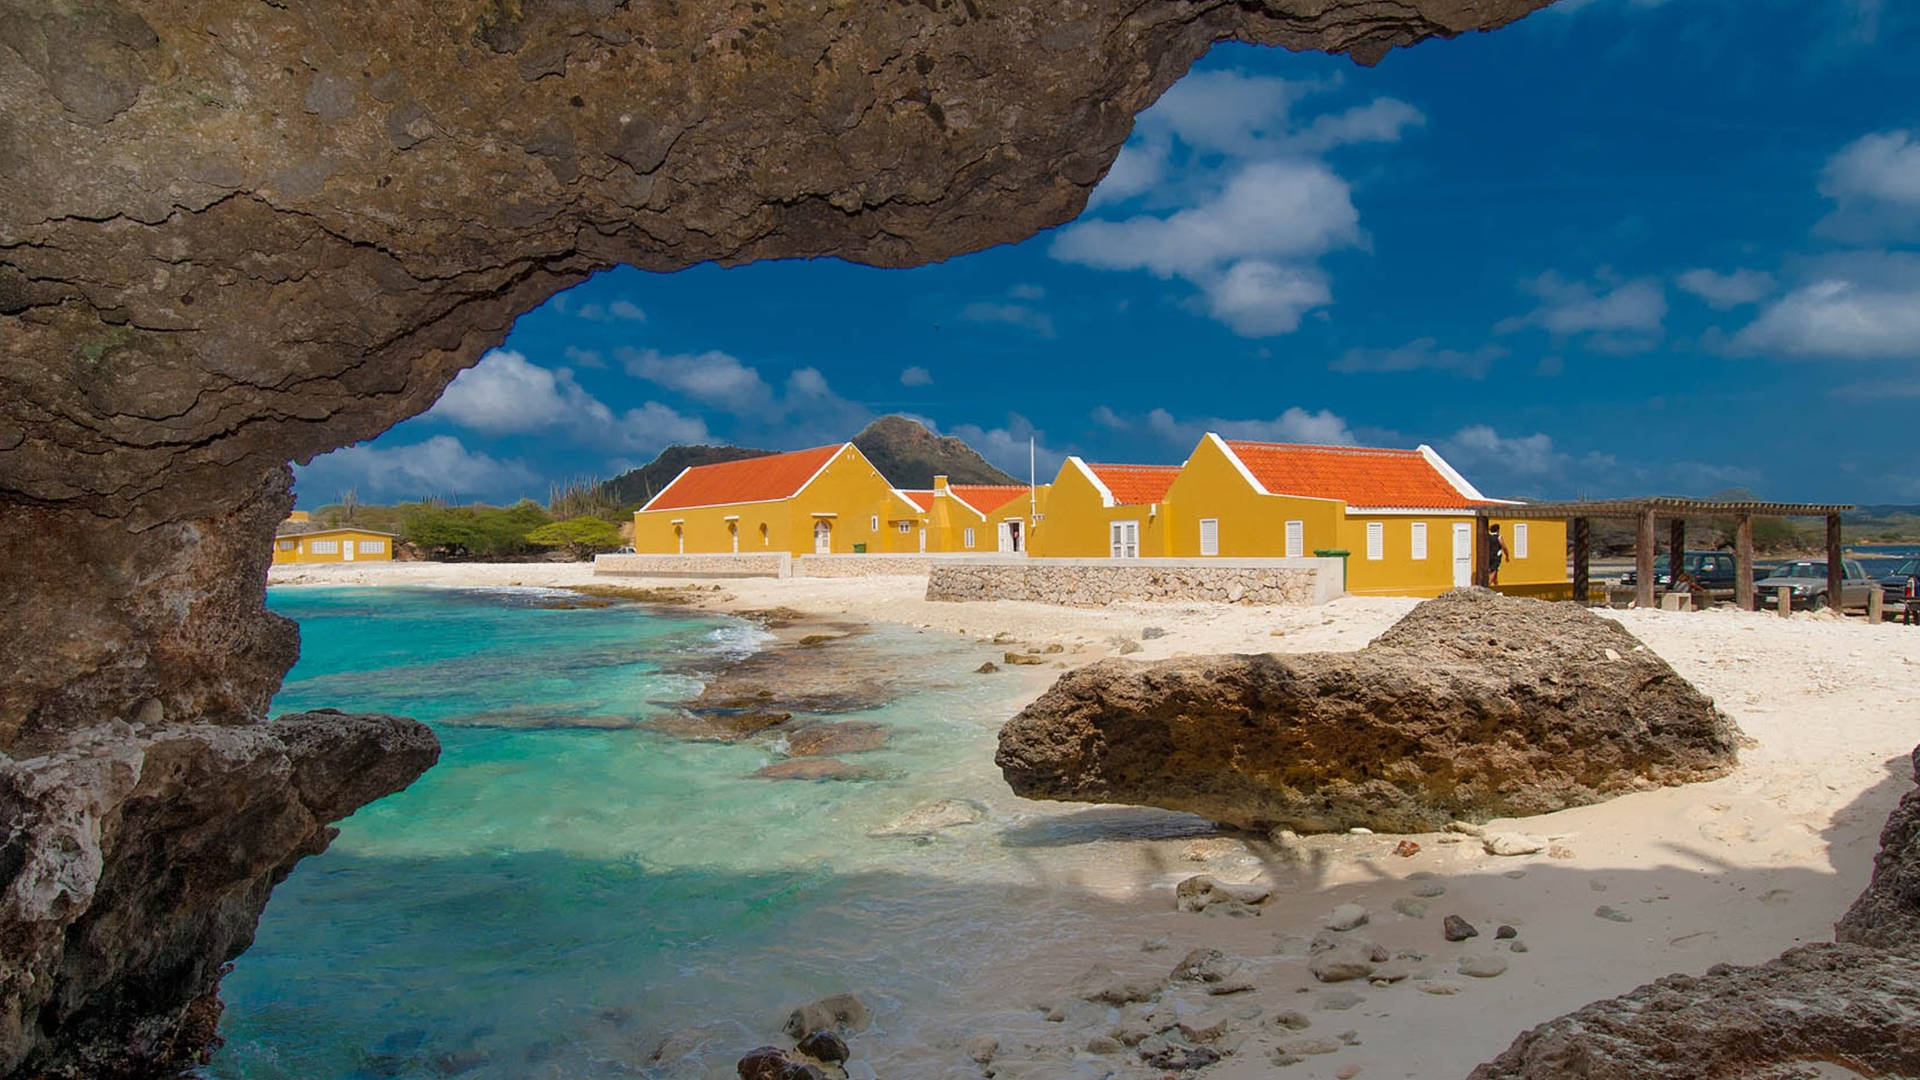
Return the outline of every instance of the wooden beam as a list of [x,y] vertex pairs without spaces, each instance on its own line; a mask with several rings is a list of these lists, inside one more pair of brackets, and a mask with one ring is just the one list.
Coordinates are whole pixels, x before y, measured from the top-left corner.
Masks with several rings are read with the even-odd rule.
[[1654,563],[1656,542],[1654,514],[1650,508],[1639,513],[1637,523],[1635,550],[1636,568],[1636,605],[1644,609],[1652,608],[1654,604]]
[[1753,545],[1752,515],[1743,513],[1736,516],[1735,539],[1736,580],[1735,589],[1735,603],[1741,610],[1752,611],[1756,605],[1756,592],[1753,579],[1754,550]]
[[1828,571],[1828,602],[1836,612],[1844,612],[1842,584],[1843,580],[1842,567],[1841,523],[1839,514],[1829,514],[1826,518],[1826,540]]
[[1572,520],[1572,582],[1575,602],[1585,605],[1588,601],[1590,585],[1590,524],[1586,517],[1577,517]]
[[1684,566],[1684,554],[1686,542],[1686,525],[1684,517],[1673,517],[1669,522],[1668,552],[1669,556],[1669,590],[1680,591],[1682,587],[1679,580]]
[[1489,521],[1487,517],[1476,515],[1472,543],[1473,551],[1472,584],[1477,587],[1487,587],[1490,581],[1489,554]]

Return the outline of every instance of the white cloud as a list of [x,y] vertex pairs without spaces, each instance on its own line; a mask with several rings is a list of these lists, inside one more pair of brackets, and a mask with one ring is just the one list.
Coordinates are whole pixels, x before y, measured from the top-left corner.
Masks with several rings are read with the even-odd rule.
[[1319,116],[1288,143],[1292,148],[1309,153],[1320,153],[1340,146],[1361,143],[1389,143],[1398,141],[1407,129],[1425,124],[1425,115],[1408,103],[1393,98],[1379,98],[1366,105]]
[[1047,295],[1044,287],[1035,284],[1023,283],[1012,286],[1008,291],[1008,295],[1017,300],[1033,301],[1042,299]]
[[484,453],[468,450],[456,436],[441,434],[412,445],[397,446],[353,445],[321,456],[296,469],[296,487],[324,501],[351,487],[364,498],[418,498],[428,496],[505,499],[525,494],[537,486],[536,473],[519,461],[497,459]]
[[1724,310],[1757,302],[1772,293],[1775,287],[1775,280],[1771,274],[1747,269],[1738,269],[1730,273],[1721,273],[1701,267],[1679,274],[1676,280],[1680,288],[1700,298],[1715,310]]
[[1420,338],[1394,348],[1353,348],[1329,366],[1332,370],[1349,373],[1366,372],[1397,372],[1428,369],[1453,372],[1475,379],[1483,378],[1493,362],[1508,355],[1508,350],[1491,344],[1471,351],[1439,348],[1434,338]]
[[1522,286],[1542,301],[1530,313],[1501,320],[1493,329],[1502,335],[1530,327],[1541,329],[1559,339],[1588,334],[1587,345],[1609,351],[1633,351],[1651,348],[1661,335],[1667,308],[1664,288],[1656,279],[1646,278],[1615,282],[1603,275],[1598,285],[1570,280],[1550,271]]
[[644,311],[632,302],[620,298],[604,305],[597,303],[586,303],[573,310],[575,317],[590,321],[601,322],[643,322],[646,318]]
[[775,409],[773,390],[757,371],[733,356],[717,349],[694,354],[667,354],[655,349],[622,348],[618,353],[628,374],[648,381],[702,403],[718,407],[736,415],[765,415]]
[[603,354],[597,350],[581,348],[573,346],[567,346],[563,351],[564,357],[577,367],[587,369],[603,369],[607,367],[607,362]]
[[1206,432],[1215,432],[1227,438],[1260,441],[1333,445],[1353,445],[1358,441],[1345,419],[1329,410],[1310,411],[1299,407],[1290,407],[1272,419],[1178,418],[1166,409],[1156,407],[1137,424],[1123,419],[1108,410],[1108,418],[1116,422],[1106,425],[1121,430],[1138,426],[1182,453],[1192,449]]
[[1873,241],[1920,232],[1920,136],[1910,131],[1897,129],[1863,136],[1836,153],[1823,170],[1819,191],[1836,202],[1835,210],[1819,225],[1822,232],[1847,241]]
[[1163,142],[1155,145],[1132,144],[1124,145],[1107,173],[1089,197],[1088,208],[1120,202],[1153,189],[1161,183],[1167,171],[1167,145]]
[[1096,425],[1111,430],[1121,430],[1129,426],[1127,421],[1109,406],[1103,404],[1095,407],[1090,413],[1090,417]]
[[904,369],[899,376],[901,386],[915,387],[933,385],[933,377],[927,368],[915,365]]
[[1872,253],[1821,261],[1809,281],[1767,306],[1755,320],[1733,337],[1732,348],[1737,352],[1772,354],[1800,358],[1830,358],[1850,360],[1920,360],[1920,256],[1889,253]]
[[[1037,428],[1023,415],[1010,413],[1005,426],[992,428],[970,423],[960,424],[944,432],[965,442],[990,463],[1024,483],[1029,474],[1029,448],[1031,439],[1034,473],[1041,483],[1050,481],[1065,460],[1066,454],[1047,445],[1045,433]],[[915,416],[917,420],[937,435],[944,433],[932,420]]]
[[459,373],[426,416],[492,435],[527,432],[582,421],[603,422],[610,418],[609,410],[576,383],[569,368],[549,369],[533,364],[517,351],[494,349],[485,354],[476,365]]
[[1608,484],[1619,476],[1619,462],[1610,455],[1592,452],[1581,456],[1560,450],[1545,432],[1524,436],[1501,436],[1493,426],[1481,424],[1464,427],[1439,442],[1436,449],[1483,492],[1498,498],[1500,492],[1538,494],[1566,491],[1567,487],[1593,483]]
[[1331,303],[1333,298],[1326,274],[1317,268],[1286,265],[1256,259],[1234,262],[1222,276],[1204,281],[1209,312],[1242,336],[1257,337],[1284,334],[1297,330],[1303,313]]
[[1264,143],[1286,133],[1291,105],[1318,88],[1316,84],[1226,71],[1192,73],[1175,83],[1138,119],[1138,130],[1148,144],[1172,136],[1198,151],[1246,155],[1258,152]]
[[1051,338],[1056,335],[1051,315],[1022,304],[1005,302],[978,301],[967,305],[959,315],[962,320],[975,323],[1002,324],[1026,330],[1042,338]]

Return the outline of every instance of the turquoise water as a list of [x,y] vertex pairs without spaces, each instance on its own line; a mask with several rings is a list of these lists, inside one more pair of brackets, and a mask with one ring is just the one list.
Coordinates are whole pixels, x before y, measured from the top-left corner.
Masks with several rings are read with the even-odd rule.
[[297,588],[271,589],[270,606],[301,622],[304,651],[275,702],[276,713],[320,706],[410,715],[434,726],[444,746],[441,763],[410,788],[348,818],[328,853],[303,861],[275,892],[255,940],[223,984],[225,1048],[204,1074],[214,1078],[573,1077],[687,1075],[649,1059],[663,1035],[698,1026],[704,1033],[676,1050],[723,1056],[767,1040],[782,1008],[827,993],[857,988],[881,1014],[909,1012],[967,978],[989,926],[1007,931],[995,889],[978,884],[980,865],[1008,858],[1010,842],[997,830],[927,845],[865,833],[924,800],[982,786],[1010,684],[970,675],[985,647],[893,627],[871,635],[911,673],[912,694],[854,718],[888,723],[892,743],[857,760],[881,767],[888,779],[864,783],[767,782],[747,775],[778,757],[766,745],[681,742],[634,726],[698,690],[702,675],[753,644],[758,632],[736,620],[627,607],[551,611],[537,591]]

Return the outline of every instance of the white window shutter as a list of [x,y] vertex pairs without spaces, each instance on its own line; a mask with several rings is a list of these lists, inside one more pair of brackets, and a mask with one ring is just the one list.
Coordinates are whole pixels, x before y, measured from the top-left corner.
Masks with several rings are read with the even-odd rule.
[[1199,525],[1200,533],[1199,542],[1201,556],[1215,556],[1219,555],[1218,532],[1218,519],[1200,519]]
[[1298,558],[1304,555],[1304,521],[1290,520],[1285,523],[1285,556],[1291,558]]
[[1513,535],[1514,542],[1511,554],[1516,559],[1523,559],[1528,557],[1529,547],[1529,525],[1524,522],[1514,524]]
[[1412,522],[1411,527],[1411,558],[1415,560],[1426,560],[1428,556],[1427,522]]
[[1376,561],[1384,559],[1384,522],[1368,522],[1366,528],[1367,559]]

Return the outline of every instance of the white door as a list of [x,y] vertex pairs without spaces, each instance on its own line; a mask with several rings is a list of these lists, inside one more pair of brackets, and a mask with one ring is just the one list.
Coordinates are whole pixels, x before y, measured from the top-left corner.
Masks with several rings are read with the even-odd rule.
[[354,561],[356,557],[356,552],[357,542],[351,539],[342,540],[343,561]]
[[831,522],[824,520],[817,520],[814,529],[814,549],[816,554],[831,554]]
[[1016,551],[1013,523],[1009,521],[1004,521],[998,524],[997,533],[997,549],[999,553],[1012,553]]
[[739,548],[738,527],[737,523],[729,523],[729,529],[732,553],[739,553]]
[[1457,522],[1452,525],[1453,559],[1453,587],[1470,587],[1473,582],[1473,553],[1472,524],[1464,522]]
[[1135,521],[1117,521],[1110,524],[1110,557],[1118,559],[1130,559],[1139,557],[1139,523]]
[[927,532],[925,526],[921,525],[918,529],[918,544],[920,553],[924,554],[927,550]]

